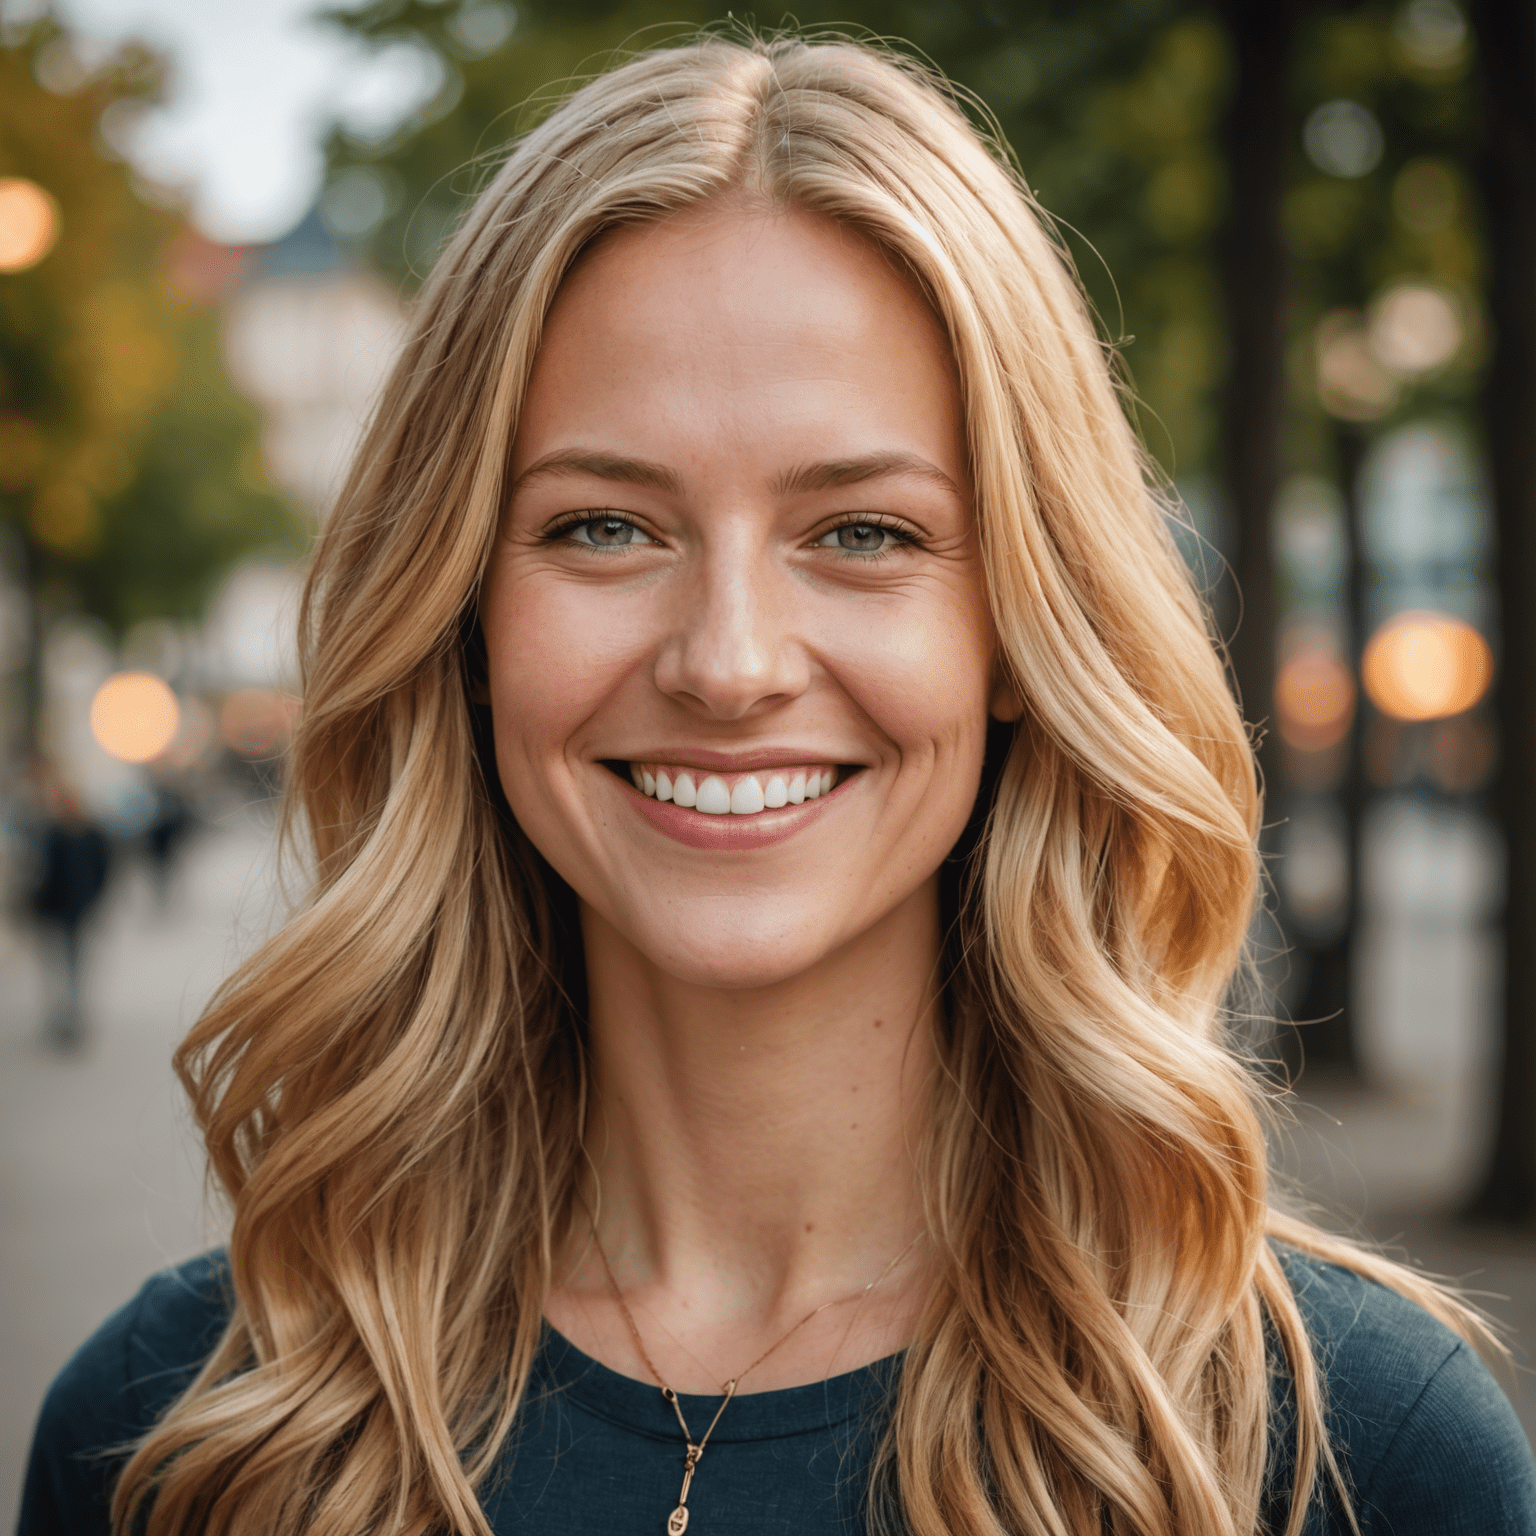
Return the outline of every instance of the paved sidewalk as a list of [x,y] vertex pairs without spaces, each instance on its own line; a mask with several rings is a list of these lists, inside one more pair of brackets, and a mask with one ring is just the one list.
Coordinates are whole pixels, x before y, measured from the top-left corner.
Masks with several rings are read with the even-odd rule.
[[92,1037],[79,1056],[61,1057],[40,1044],[47,984],[31,936],[0,925],[0,1521],[10,1529],[33,1420],[46,1385],[79,1343],[152,1272],[219,1241],[220,1221],[203,1206],[201,1161],[181,1091],[170,1069],[170,1054],[224,974],[259,939],[273,907],[271,829],[252,812],[229,825],[205,831],[187,847],[167,909],[161,912],[142,866],[123,860],[87,952],[85,994]]

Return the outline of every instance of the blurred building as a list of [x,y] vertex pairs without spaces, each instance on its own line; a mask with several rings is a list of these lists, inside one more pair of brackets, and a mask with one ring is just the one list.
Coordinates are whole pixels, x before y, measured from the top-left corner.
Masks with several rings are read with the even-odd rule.
[[330,236],[316,209],[288,235],[258,254],[225,298],[225,350],[231,377],[264,413],[263,450],[272,480],[321,517],[338,491],[363,426],[396,357],[403,333],[403,308],[397,295],[374,275],[361,268]]

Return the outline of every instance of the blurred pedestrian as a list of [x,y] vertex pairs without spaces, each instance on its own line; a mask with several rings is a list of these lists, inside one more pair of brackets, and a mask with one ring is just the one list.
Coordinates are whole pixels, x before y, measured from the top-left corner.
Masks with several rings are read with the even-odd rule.
[[78,1048],[84,1040],[81,939],[85,923],[105,888],[110,865],[110,845],[104,832],[91,821],[77,788],[58,773],[50,773],[45,783],[47,814],[40,833],[38,877],[32,900],[33,909],[60,959],[61,994],[45,1025],[45,1039],[57,1048],[68,1051]]
[[173,785],[163,781],[155,784],[156,807],[153,819],[144,832],[145,846],[159,907],[163,911],[167,908],[178,854],[195,824],[195,818],[186,797]]

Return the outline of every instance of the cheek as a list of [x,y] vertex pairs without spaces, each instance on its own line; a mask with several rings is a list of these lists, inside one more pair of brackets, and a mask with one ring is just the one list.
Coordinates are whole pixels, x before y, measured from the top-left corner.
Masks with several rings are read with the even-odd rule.
[[836,664],[839,684],[854,705],[866,715],[890,750],[868,849],[878,870],[871,887],[895,898],[931,876],[962,835],[974,809],[985,757],[994,644],[990,619],[981,603],[965,601],[963,592],[946,601],[896,603],[882,620],[843,624]]
[[943,601],[904,601],[851,618],[846,614],[824,633],[824,654],[833,662],[843,687],[906,758],[980,759],[978,742],[984,741],[994,646],[989,618],[979,604],[962,600],[966,594],[942,593]]
[[623,631],[599,620],[589,591],[574,583],[547,580],[546,573],[529,573],[525,580],[512,570],[490,584],[480,613],[486,648],[496,770],[517,824],[566,881],[578,885],[584,872],[581,789],[571,761],[585,726],[612,696],[632,666],[632,654]]
[[510,579],[491,588],[483,613],[491,699],[498,753],[527,762],[561,752],[568,739],[635,666],[637,656],[643,654],[645,627],[631,614],[578,583]]

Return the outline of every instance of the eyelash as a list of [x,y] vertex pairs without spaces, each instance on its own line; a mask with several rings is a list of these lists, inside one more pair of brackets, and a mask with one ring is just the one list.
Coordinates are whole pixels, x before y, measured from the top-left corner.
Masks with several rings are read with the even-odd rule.
[[876,528],[890,535],[893,541],[892,547],[865,554],[844,550],[837,551],[846,559],[866,563],[887,558],[897,549],[910,546],[920,542],[916,532],[881,514],[849,514],[818,535],[817,544],[845,528],[856,527]]
[[[846,559],[865,563],[886,558],[896,549],[919,543],[919,534],[882,514],[849,514],[818,534],[815,545],[845,528],[856,527],[878,528],[892,537],[893,547],[869,553],[858,553],[846,550],[837,551]],[[648,539],[654,537],[647,534],[632,517],[614,511],[586,509],[565,514],[544,530],[540,537],[544,542],[555,543],[564,540],[577,528],[600,522],[621,523],[634,528]],[[601,546],[585,545],[580,547],[597,548]]]
[[[540,534],[541,541],[552,543],[560,542],[576,529],[588,525],[607,522],[620,523],[633,528],[648,539],[652,537],[630,516],[605,509],[585,509],[564,514],[558,518]],[[589,545],[580,547],[601,548]]]

